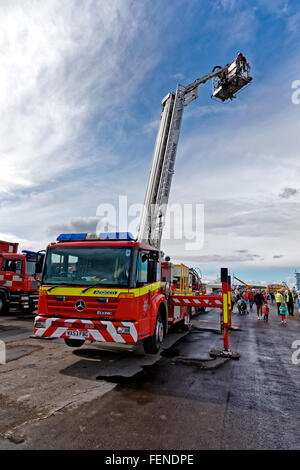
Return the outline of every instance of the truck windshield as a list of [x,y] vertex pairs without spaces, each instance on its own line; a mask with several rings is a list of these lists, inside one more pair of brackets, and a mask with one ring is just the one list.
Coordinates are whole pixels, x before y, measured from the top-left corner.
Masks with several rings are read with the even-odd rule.
[[43,279],[43,284],[52,285],[64,285],[97,286],[101,285],[106,286],[117,286],[128,287],[131,261],[131,248],[119,247],[57,247],[49,249],[47,254]]
[[33,261],[26,261],[26,271],[28,275],[34,275],[36,270],[36,263]]

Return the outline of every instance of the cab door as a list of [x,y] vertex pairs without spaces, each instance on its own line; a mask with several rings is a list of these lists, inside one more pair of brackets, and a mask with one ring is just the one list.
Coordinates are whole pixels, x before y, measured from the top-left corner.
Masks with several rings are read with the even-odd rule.
[[142,321],[143,329],[145,333],[152,332],[155,326],[157,311],[157,296],[153,285],[159,280],[159,267],[158,252],[151,250],[140,250],[138,254],[137,271],[137,285],[139,288],[139,305],[140,317]]
[[149,252],[145,250],[141,250],[138,252],[137,269],[137,276],[138,298],[138,307],[141,324],[141,330],[140,334],[145,334],[149,333],[150,329],[151,319],[153,312],[151,301],[151,288],[148,287],[148,272]]

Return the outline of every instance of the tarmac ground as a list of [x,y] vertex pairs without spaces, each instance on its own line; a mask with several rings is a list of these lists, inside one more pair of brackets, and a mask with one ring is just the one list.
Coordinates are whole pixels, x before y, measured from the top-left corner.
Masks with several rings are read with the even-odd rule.
[[210,357],[209,351],[223,347],[223,337],[219,328],[219,311],[214,309],[193,318],[193,326],[188,333],[172,333],[168,335],[161,352],[153,356],[146,356],[140,348],[123,348],[98,344],[87,345],[74,349],[67,347],[62,340],[41,340],[30,337],[32,333],[33,316],[11,314],[0,318],[0,338],[6,345],[6,364],[0,364],[0,449],[50,449],[161,450],[300,449],[300,323],[298,316],[288,317],[286,326],[282,326],[275,307],[271,306],[269,322],[258,320],[254,310],[247,315],[240,315],[234,310],[232,315],[233,325],[239,328],[230,332],[230,348],[240,354],[240,360]]

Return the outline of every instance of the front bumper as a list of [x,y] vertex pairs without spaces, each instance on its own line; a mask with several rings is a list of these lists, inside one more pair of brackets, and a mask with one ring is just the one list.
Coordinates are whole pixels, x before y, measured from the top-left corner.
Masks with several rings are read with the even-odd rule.
[[33,311],[37,309],[38,303],[38,293],[14,292],[12,292],[10,296],[10,305],[12,309],[19,310],[28,310]]
[[68,319],[43,316],[39,315],[35,317],[34,326],[34,335],[39,338],[69,338],[82,340],[114,343],[127,344],[137,343],[138,339],[138,326],[136,322],[127,322],[99,320],[93,320]]

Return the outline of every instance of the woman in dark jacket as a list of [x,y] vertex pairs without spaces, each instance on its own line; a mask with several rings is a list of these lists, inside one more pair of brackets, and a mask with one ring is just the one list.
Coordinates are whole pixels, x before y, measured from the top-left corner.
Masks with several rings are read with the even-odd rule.
[[255,295],[254,298],[254,302],[256,305],[257,310],[257,314],[258,320],[260,320],[262,316],[262,307],[265,301],[264,302],[264,297],[260,289]]

